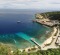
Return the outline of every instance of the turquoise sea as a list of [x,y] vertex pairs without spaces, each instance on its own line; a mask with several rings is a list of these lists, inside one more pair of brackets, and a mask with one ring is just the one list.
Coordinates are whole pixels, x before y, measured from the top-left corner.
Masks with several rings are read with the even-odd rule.
[[[0,12],[0,42],[7,44],[11,44],[17,47],[18,48],[26,48],[26,47],[35,45],[35,44],[31,42],[30,38],[34,38],[39,44],[41,44],[45,41],[47,37],[46,38],[47,32],[48,30],[48,34],[51,30],[51,29],[42,25],[35,22],[33,22],[31,21],[35,19],[35,16],[36,12],[34,11],[22,11],[16,12],[18,11],[14,12],[16,11],[12,12],[8,12],[4,11],[6,12]],[[20,23],[17,23],[17,21],[20,21]]]

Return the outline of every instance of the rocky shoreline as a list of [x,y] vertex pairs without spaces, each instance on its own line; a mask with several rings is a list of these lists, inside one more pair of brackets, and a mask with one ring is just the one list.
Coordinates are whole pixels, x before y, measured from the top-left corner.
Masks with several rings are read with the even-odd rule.
[[[44,50],[51,48],[51,47],[54,48],[55,47],[56,49],[58,46],[57,47],[55,46],[55,42],[53,43],[53,45],[51,44],[51,41],[52,41],[52,37],[54,37],[56,42],[57,37],[58,38],[59,34],[60,33],[59,26],[60,26],[60,12],[46,12],[46,13],[41,13],[41,14],[40,13],[35,15],[36,19],[35,19],[35,22],[39,23],[38,23],[49,27],[53,27],[55,31],[52,33],[51,37],[47,39],[47,40],[43,43],[41,47],[44,46],[46,44],[46,45],[49,45],[48,47],[45,48],[41,48]],[[57,32],[57,35],[54,37],[55,34],[53,34],[54,33]],[[51,16],[53,16],[51,17]],[[52,18],[52,17],[54,17]],[[58,32],[57,32],[58,31]],[[50,41],[50,42],[49,41]],[[48,43],[49,42],[49,43]],[[48,43],[48,44],[47,44]],[[50,44],[49,43],[50,43]],[[50,45],[51,44],[51,45]],[[52,46],[51,45],[52,45]],[[54,47],[53,46],[54,46]]]
[[[35,18],[35,22],[45,25],[51,27],[56,26],[60,24],[60,12],[48,12],[44,13],[39,14],[41,13],[38,14],[35,14],[36,20]],[[57,16],[56,18],[54,17]],[[55,19],[52,19],[53,18]]]
[[[41,50],[46,50],[49,49],[51,46],[52,48],[60,48],[57,46],[57,47],[55,46],[55,42],[57,38],[59,36],[59,28],[57,26],[60,25],[60,22],[59,19],[57,19],[56,20],[54,19],[54,20],[50,19],[49,17],[47,17],[48,15],[46,15],[46,13],[42,13],[42,15],[41,14],[37,14],[35,16],[36,18],[35,20],[33,20],[33,22],[36,22],[40,24],[44,25],[49,27],[53,27],[53,29],[54,31],[52,33],[51,37],[48,38],[46,41],[44,41],[44,43],[42,45],[40,45],[41,46]],[[34,48],[36,50],[36,49],[39,50],[38,46],[35,46],[35,47],[29,47],[25,49],[26,50],[26,52],[30,52],[28,51],[29,49]],[[60,14],[60,12],[51,12],[50,13],[48,12],[47,14],[52,14],[53,17],[53,14],[57,15],[57,13]],[[48,45],[48,44],[51,44],[50,46],[44,48],[44,46],[45,44]],[[52,38],[55,39],[53,42],[53,43],[51,42],[52,40]],[[56,34],[56,36],[54,36]],[[57,32],[57,34],[56,33]],[[57,30],[58,29],[58,30]],[[47,42],[48,41],[48,42]],[[47,44],[46,43],[47,43]],[[51,43],[52,43],[52,44]]]

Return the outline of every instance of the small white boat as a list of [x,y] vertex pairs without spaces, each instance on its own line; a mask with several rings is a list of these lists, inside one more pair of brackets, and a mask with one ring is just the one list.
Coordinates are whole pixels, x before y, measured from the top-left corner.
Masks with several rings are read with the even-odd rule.
[[21,23],[21,21],[17,21],[17,23]]

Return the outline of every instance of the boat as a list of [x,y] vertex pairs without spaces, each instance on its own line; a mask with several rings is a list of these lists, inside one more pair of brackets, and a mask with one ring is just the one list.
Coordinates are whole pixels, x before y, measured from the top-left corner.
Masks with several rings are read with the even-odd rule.
[[17,21],[17,23],[21,23],[21,21]]

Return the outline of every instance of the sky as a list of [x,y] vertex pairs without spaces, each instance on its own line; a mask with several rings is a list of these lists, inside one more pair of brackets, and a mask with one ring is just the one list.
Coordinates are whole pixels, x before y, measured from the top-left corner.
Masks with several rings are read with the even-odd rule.
[[0,9],[3,9],[1,8],[6,9],[56,9],[60,10],[60,0],[0,0]]

